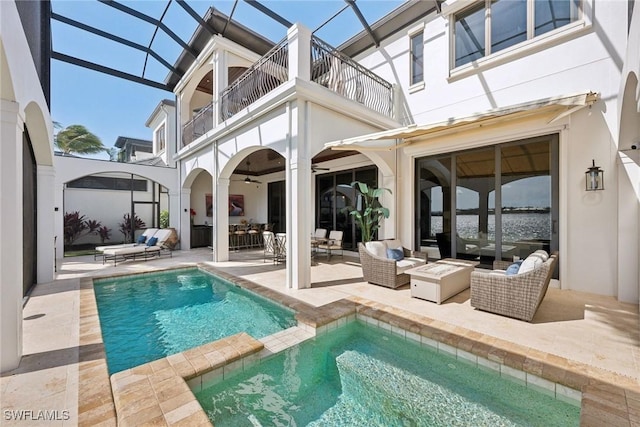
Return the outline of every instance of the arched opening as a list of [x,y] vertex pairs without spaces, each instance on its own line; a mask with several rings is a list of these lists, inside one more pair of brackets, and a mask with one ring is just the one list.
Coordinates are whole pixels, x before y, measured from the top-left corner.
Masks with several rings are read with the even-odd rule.
[[314,176],[315,194],[315,227],[329,230],[343,231],[343,249],[357,251],[357,244],[361,239],[361,231],[356,225],[350,214],[344,209],[348,206],[356,206],[358,199],[357,191],[351,187],[351,182],[358,181],[374,187],[379,187],[378,167],[363,155],[356,151],[337,151],[325,149],[312,158],[312,171]]
[[190,248],[204,247],[208,247],[212,245],[212,238],[214,217],[213,206],[213,181],[212,176],[207,170],[199,169],[196,172],[190,185],[190,206],[189,210],[190,226]]
[[63,189],[63,210],[64,248],[65,256],[69,256],[92,253],[96,246],[134,242],[146,228],[169,228],[169,204],[168,189],[157,182],[137,174],[122,172],[105,172],[80,177],[66,182]]

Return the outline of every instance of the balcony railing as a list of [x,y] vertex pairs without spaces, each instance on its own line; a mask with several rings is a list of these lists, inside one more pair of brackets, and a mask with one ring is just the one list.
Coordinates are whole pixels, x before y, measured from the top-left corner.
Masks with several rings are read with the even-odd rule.
[[214,127],[213,122],[213,103],[210,103],[199,111],[192,120],[188,122],[183,126],[182,139],[183,146],[187,146],[199,137],[203,135]]
[[393,117],[393,93],[391,84],[315,36],[312,36],[311,45],[311,80],[326,87],[347,98],[360,103],[369,108],[389,117]]
[[275,46],[241,75],[236,81],[225,89],[220,96],[220,114],[221,120],[225,120],[231,117],[276,88],[288,80],[288,40],[285,39]]

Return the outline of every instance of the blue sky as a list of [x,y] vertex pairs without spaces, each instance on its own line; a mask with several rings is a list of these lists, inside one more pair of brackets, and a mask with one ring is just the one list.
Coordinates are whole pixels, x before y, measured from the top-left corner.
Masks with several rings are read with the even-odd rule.
[[[53,120],[65,127],[74,124],[82,124],[99,137],[105,146],[112,147],[119,135],[151,140],[152,131],[144,125],[156,105],[163,99],[174,99],[174,94],[59,61],[53,60],[51,66],[51,111]],[[52,24],[52,44],[55,51],[139,76],[145,68],[144,78],[163,82],[169,70],[150,56],[145,67],[145,53],[59,22],[54,20]],[[55,13],[111,33],[147,47],[153,36],[154,26],[96,1],[78,1],[52,0],[52,9]],[[346,5],[343,0],[273,1],[259,1],[291,22],[299,22],[314,30]],[[232,17],[276,43],[286,36],[286,28],[240,0]],[[348,8],[317,32],[317,36],[335,46],[361,31],[362,27],[352,10]],[[163,22],[183,40],[188,42],[196,27],[196,23],[174,0],[167,10]],[[358,0],[357,4],[370,24],[404,2],[397,0]],[[183,49],[160,29],[151,45],[152,49],[172,65]],[[167,0],[147,0],[127,1],[118,1],[158,20],[167,6]],[[202,16],[211,5],[229,16],[235,2],[229,0],[217,1],[187,0],[188,5]],[[108,159],[106,153],[94,157]]]

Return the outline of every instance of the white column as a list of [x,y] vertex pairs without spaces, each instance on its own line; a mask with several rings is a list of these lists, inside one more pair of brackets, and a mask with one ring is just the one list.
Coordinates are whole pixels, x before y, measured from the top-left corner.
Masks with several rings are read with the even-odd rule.
[[[391,190],[392,194],[385,191],[380,201],[383,206],[389,209],[389,218],[383,220],[378,233],[378,239],[396,238],[400,239],[402,237],[396,234],[400,231],[399,230],[397,222],[398,218],[401,213],[396,208],[396,201],[401,197],[407,197],[407,195],[398,194],[400,185],[396,186],[396,175],[382,175],[380,181],[378,188],[386,188]],[[404,242],[405,245],[412,247],[411,242]]]
[[180,205],[181,211],[179,216],[180,220],[180,246],[181,250],[191,249],[190,234],[191,227],[190,224],[190,203],[191,205],[190,197],[191,189],[180,189]]
[[228,178],[218,178],[217,182],[214,186],[214,192],[213,197],[215,197],[214,222],[214,230],[215,234],[213,243],[214,249],[214,261],[221,262],[229,260],[229,217],[228,208],[229,186],[230,182]]
[[310,272],[311,258],[310,248],[313,223],[311,216],[312,211],[311,186],[311,160],[309,154],[309,144],[305,130],[305,121],[306,103],[301,106],[290,102],[288,108],[291,127],[287,150],[286,175],[286,216],[287,248],[286,281],[287,287],[296,289],[309,288],[311,284]]
[[[55,249],[56,267],[60,267],[64,256],[64,192],[65,184],[57,182],[55,183],[54,206],[53,212],[55,233],[54,234],[56,244]],[[58,268],[54,268],[55,271]]]
[[[620,151],[617,159],[618,219],[618,254],[617,258],[618,280],[617,296],[619,301],[637,303],[640,298],[640,270],[639,266],[640,254],[640,202],[640,153],[631,151],[626,153]],[[609,190],[606,186],[604,192]]]
[[223,121],[220,116],[220,93],[226,88],[228,83],[227,56],[226,51],[222,50],[215,50],[212,62],[213,68],[213,76],[214,80],[213,85],[213,99],[214,105],[213,112],[214,116],[213,118],[214,128],[218,126]]
[[57,239],[54,240],[55,232],[55,213],[54,209],[56,196],[55,191],[55,169],[51,166],[45,166],[37,165],[37,283],[42,283],[54,281],[54,248],[57,243]]
[[296,23],[287,31],[288,47],[289,80],[293,80],[297,78],[304,81],[310,81],[311,75],[310,67],[311,59],[311,31],[303,25]]
[[[182,236],[181,207],[181,195],[180,191],[170,190],[168,191],[169,203],[169,227],[174,228],[179,236]],[[182,238],[180,237],[180,248],[186,248],[182,243]]]
[[0,232],[0,308],[0,373],[16,368],[19,364],[22,354],[22,307],[23,285],[23,255],[22,251],[23,231],[23,171],[22,144],[24,120],[20,115],[19,104],[2,99],[0,103],[0,141],[2,141],[2,150],[0,174]]

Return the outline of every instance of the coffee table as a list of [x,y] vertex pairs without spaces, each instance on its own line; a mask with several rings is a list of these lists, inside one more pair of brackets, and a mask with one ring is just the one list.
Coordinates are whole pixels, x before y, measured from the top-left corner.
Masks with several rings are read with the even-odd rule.
[[470,276],[477,262],[473,262],[450,259],[446,259],[407,270],[405,273],[410,275],[411,291],[411,296],[431,301],[440,304],[447,299],[470,287]]

